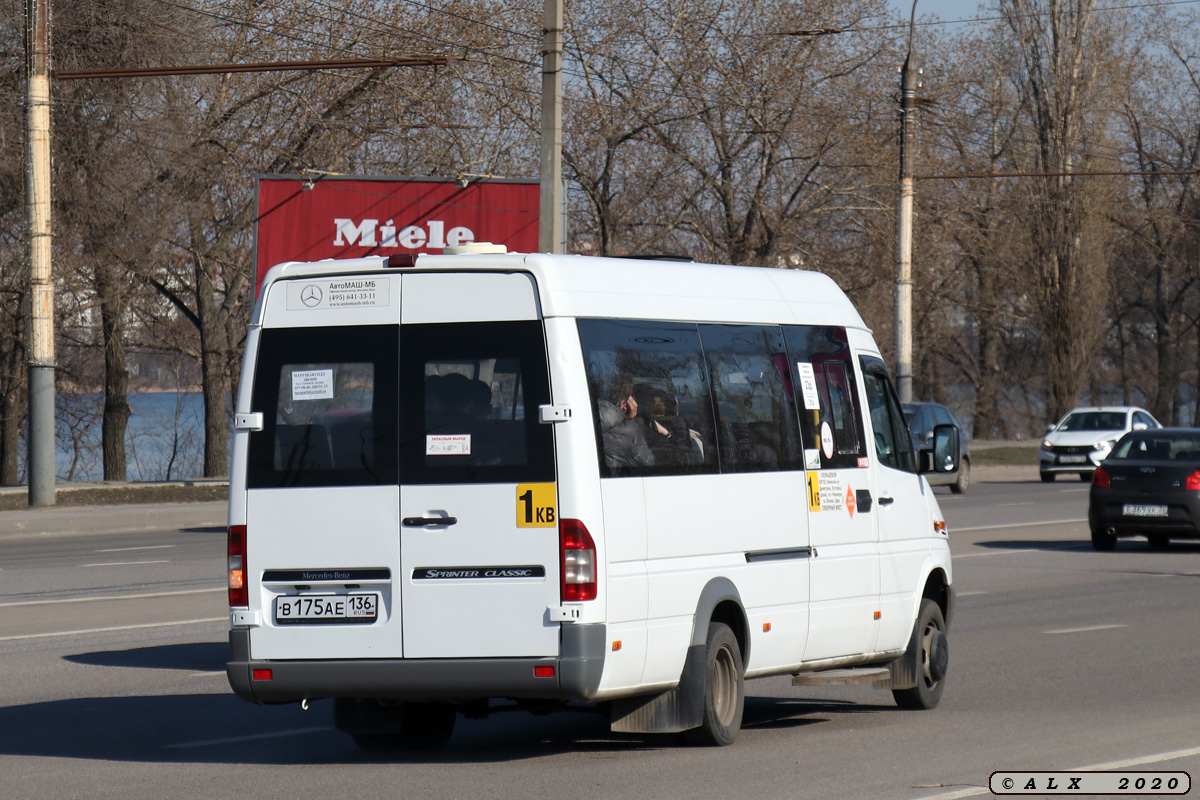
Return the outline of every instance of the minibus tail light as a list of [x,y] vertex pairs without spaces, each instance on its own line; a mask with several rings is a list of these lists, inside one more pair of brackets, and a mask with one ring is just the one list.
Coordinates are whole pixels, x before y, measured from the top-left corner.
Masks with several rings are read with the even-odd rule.
[[248,589],[246,579],[246,539],[247,529],[245,525],[236,525],[228,527],[228,600],[231,607],[248,607]]
[[1186,490],[1191,491],[1200,490],[1200,469],[1187,476],[1185,486]]
[[[1111,488],[1111,478],[1108,472],[1104,468],[1100,467],[1093,472],[1092,479],[1092,486],[1099,488]],[[1189,477],[1188,482],[1189,488],[1193,488],[1191,485],[1193,476]],[[1196,488],[1200,488],[1199,484]]]
[[563,602],[594,600],[597,595],[596,552],[594,542],[586,527],[581,521],[573,519],[560,519],[561,598]]

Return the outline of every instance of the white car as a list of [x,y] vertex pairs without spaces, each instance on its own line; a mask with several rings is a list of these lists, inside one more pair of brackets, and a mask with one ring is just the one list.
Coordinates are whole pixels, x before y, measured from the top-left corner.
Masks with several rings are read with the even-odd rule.
[[1150,413],[1142,408],[1126,406],[1100,406],[1075,408],[1055,425],[1049,425],[1039,453],[1040,478],[1044,482],[1052,482],[1059,473],[1078,474],[1082,480],[1089,481],[1094,470],[1111,451],[1117,440],[1128,431],[1163,427]]

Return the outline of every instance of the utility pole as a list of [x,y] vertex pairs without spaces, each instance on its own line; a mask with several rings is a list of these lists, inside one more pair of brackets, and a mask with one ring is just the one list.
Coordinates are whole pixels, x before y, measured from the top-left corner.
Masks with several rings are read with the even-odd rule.
[[30,248],[28,342],[28,376],[29,408],[27,468],[30,506],[47,506],[55,504],[55,396],[54,293],[52,280],[51,259],[50,61],[50,0],[26,0],[27,12],[26,50],[28,77],[27,112],[28,153],[27,198]]
[[917,108],[918,72],[912,64],[912,30],[917,0],[914,0],[910,28],[909,50],[901,72],[900,121],[900,185],[898,215],[897,258],[897,272],[895,292],[895,330],[897,373],[897,387],[901,403],[912,402],[913,353],[912,342],[912,251],[913,233],[915,116]]
[[539,252],[562,253],[563,245],[563,190],[561,160],[562,146],[562,71],[563,49],[563,16],[561,0],[544,0],[544,41],[543,50],[539,226]]

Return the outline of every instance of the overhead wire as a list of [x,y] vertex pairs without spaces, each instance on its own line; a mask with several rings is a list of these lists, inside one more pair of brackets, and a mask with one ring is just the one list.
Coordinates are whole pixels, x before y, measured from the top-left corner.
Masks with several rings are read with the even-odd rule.
[[[718,95],[712,97],[701,95],[692,95],[666,91],[651,87],[647,90],[663,95],[666,99],[683,100],[697,102],[726,101],[729,99]],[[491,88],[522,92],[532,95],[537,93],[531,88],[510,86],[505,84],[491,83],[467,76],[457,76],[465,83],[488,86]],[[837,114],[826,113],[824,118],[842,121],[854,121],[863,122],[872,121],[881,125],[885,120],[884,115],[876,116],[856,114],[852,115],[843,113]],[[572,104],[583,104],[594,107],[605,107],[618,110],[623,108],[622,104],[614,102],[607,103],[601,100],[589,97],[571,96],[565,101]],[[355,24],[362,29],[371,32],[388,29],[388,23],[383,23],[352,11],[352,14],[372,24],[368,26]],[[236,25],[247,23],[230,16],[206,12],[195,13],[206,13],[214,19]],[[283,33],[284,38],[302,42],[307,46],[316,47],[317,43],[297,37],[293,37]],[[157,2],[195,12],[197,10],[166,0],[157,0]],[[1152,4],[1128,4],[1122,8],[1157,7],[1164,3],[1154,3]],[[409,0],[410,4],[442,13],[440,9],[435,9],[425,4]],[[1179,0],[1179,2],[1170,2],[1165,5],[1178,5],[1193,4],[1199,0]],[[331,21],[327,16],[310,14],[309,17],[327,22]],[[335,11],[341,10],[334,7],[329,3],[318,0],[318,4]],[[642,67],[646,65],[624,59],[625,62],[633,66]],[[266,32],[279,33],[262,26],[255,26],[259,30]],[[740,108],[744,111],[750,108],[750,104],[741,104]],[[489,56],[495,54],[482,50],[476,51]],[[283,10],[277,2],[273,8],[279,11]],[[517,61],[528,66],[533,62]],[[533,40],[537,37],[528,34],[527,38]],[[736,109],[740,105],[734,102],[731,106]],[[753,106],[755,111],[762,110],[757,106]],[[442,44],[449,40],[439,39]],[[982,21],[992,18],[977,18]],[[507,30],[493,25],[498,30]],[[462,43],[453,43],[458,47]],[[579,52],[590,52],[585,49]]]

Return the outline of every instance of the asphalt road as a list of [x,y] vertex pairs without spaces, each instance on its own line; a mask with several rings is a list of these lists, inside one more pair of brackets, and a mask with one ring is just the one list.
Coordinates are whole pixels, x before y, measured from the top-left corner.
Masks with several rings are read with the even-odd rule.
[[[1121,541],[1114,553],[1094,553],[1086,537],[1086,484],[1068,480],[1046,485],[1033,481],[976,484],[961,498],[936,489],[948,518],[960,604],[951,633],[951,669],[942,705],[932,712],[900,711],[887,692],[864,687],[792,687],[787,677],[749,682],[744,731],[732,748],[684,748],[610,732],[598,714],[497,714],[485,720],[461,720],[447,749],[433,754],[367,755],[333,729],[331,704],[261,708],[233,698],[226,683],[223,512],[218,504],[192,511],[184,528],[177,508],[150,509],[160,522],[148,530],[142,517],[132,531],[80,533],[87,525],[53,525],[48,514],[21,528],[0,513],[0,798],[114,797],[121,798],[465,797],[534,798],[588,797],[937,798],[988,796],[988,775],[997,770],[1136,769],[1200,772],[1200,700],[1194,666],[1200,656],[1200,543],[1154,553],[1141,541]],[[97,531],[120,529],[116,516],[92,515]]]

